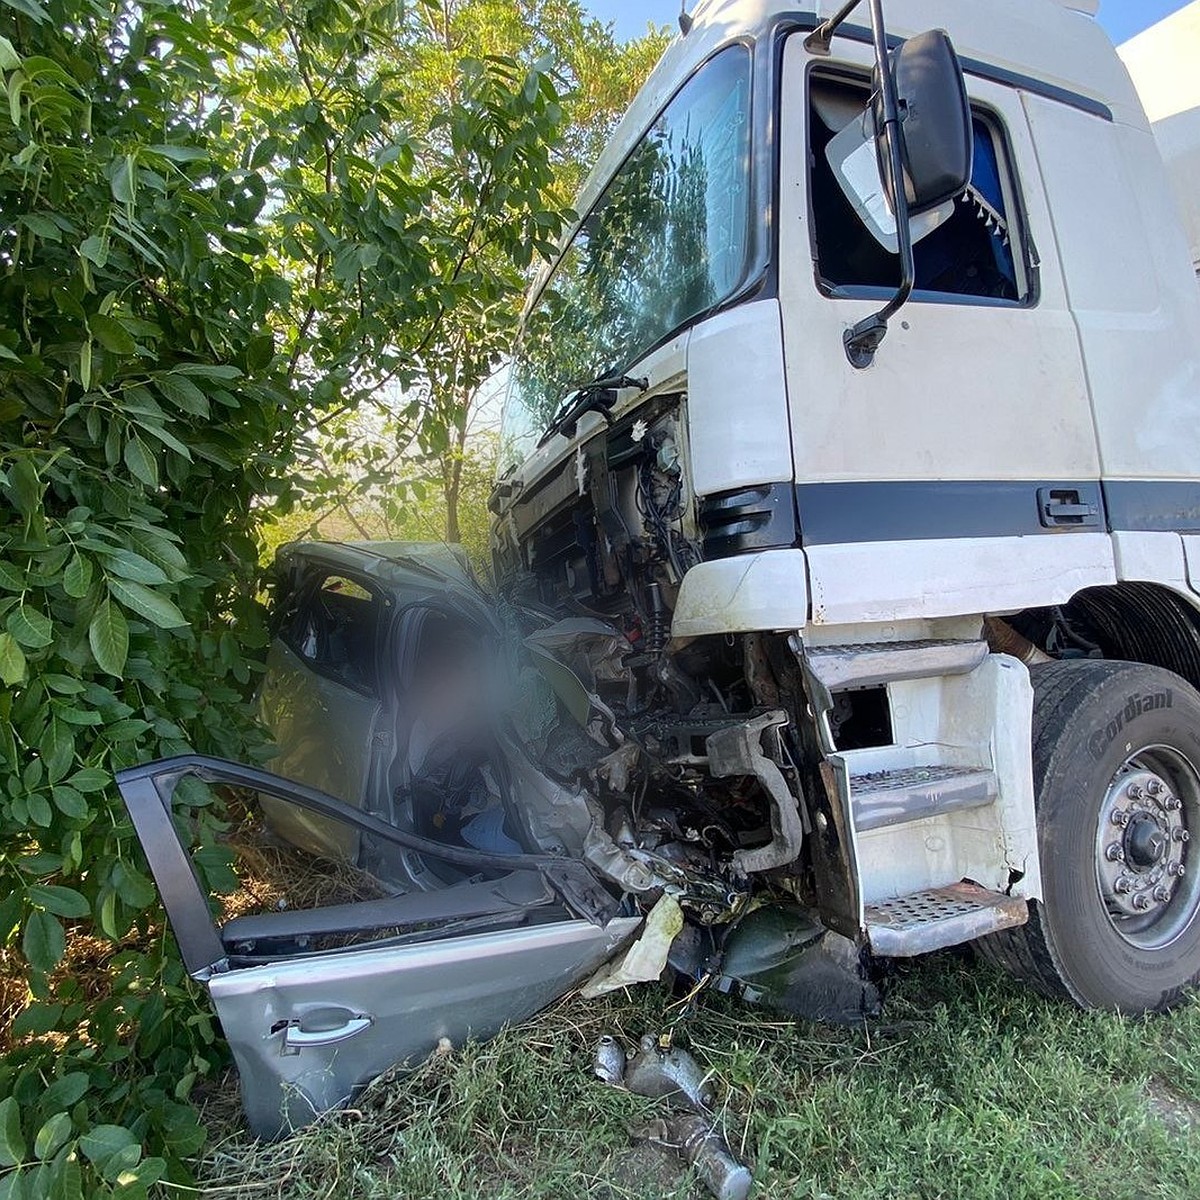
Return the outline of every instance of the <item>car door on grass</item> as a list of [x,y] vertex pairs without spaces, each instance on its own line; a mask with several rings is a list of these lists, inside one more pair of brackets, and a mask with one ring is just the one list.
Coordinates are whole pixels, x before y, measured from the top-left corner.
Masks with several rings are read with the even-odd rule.
[[[246,1121],[260,1137],[276,1137],[349,1100],[358,1088],[395,1063],[423,1059],[445,1039],[455,1044],[492,1035],[505,1025],[525,1019],[586,978],[631,937],[640,920],[616,916],[614,904],[582,863],[531,854],[502,855],[431,843],[319,791],[257,769],[190,755],[120,772],[117,780],[190,974],[206,986],[238,1066]],[[188,778],[268,796],[283,822],[296,822],[299,814],[341,827],[339,835],[309,850],[263,836],[261,823],[249,816],[229,837],[241,861],[242,891],[225,902],[226,920],[215,919],[178,830],[186,827],[187,803],[177,785]],[[337,850],[366,833],[428,856],[444,856],[459,869],[460,881],[437,890],[399,894],[349,863]]]

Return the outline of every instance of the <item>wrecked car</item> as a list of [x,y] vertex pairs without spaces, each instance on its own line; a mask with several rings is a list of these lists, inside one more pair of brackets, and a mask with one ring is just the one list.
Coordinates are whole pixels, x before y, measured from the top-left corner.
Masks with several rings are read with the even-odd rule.
[[[787,1003],[789,967],[818,990],[790,989],[797,1004],[853,1018],[875,997],[854,947],[812,918],[758,914],[755,881],[794,865],[805,835],[783,713],[737,692],[690,697],[686,721],[653,703],[664,687],[651,669],[658,663],[610,623],[496,601],[477,584],[459,554],[439,546],[316,543],[283,548],[276,561],[275,629],[259,703],[278,750],[270,772],[191,755],[125,771],[117,778],[190,972],[207,986],[239,1067],[246,1115],[253,1130],[270,1137],[346,1100],[356,1087],[392,1064],[524,1018],[591,977],[593,993],[661,976],[668,964],[692,978],[776,990]],[[376,899],[235,916],[217,926],[171,819],[174,790],[187,777],[253,791],[272,835],[315,856],[341,860],[379,885]],[[785,901],[802,890],[801,878],[784,872],[772,887]],[[727,938],[743,917],[750,940]],[[733,975],[714,968],[729,954]]]

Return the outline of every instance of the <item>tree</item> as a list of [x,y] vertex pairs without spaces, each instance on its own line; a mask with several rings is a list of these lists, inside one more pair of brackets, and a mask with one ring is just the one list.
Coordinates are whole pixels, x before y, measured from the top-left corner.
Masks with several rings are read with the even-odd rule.
[[[460,515],[463,475],[480,386],[511,350],[534,258],[554,255],[553,238],[571,216],[572,199],[615,125],[669,39],[662,29],[625,44],[615,42],[611,27],[591,18],[576,0],[417,0],[396,35],[386,61],[399,86],[398,101],[408,120],[432,130],[422,160],[439,198],[436,220],[441,231],[457,238],[456,280],[466,283],[466,294],[446,307],[417,346],[401,404],[386,389],[377,398],[386,419],[367,437],[362,424],[342,423],[328,431],[321,457],[326,465],[348,468],[355,484],[338,489],[342,499],[373,484],[386,485],[392,499],[413,500],[410,476],[424,477],[441,490],[446,541],[461,542],[466,532]],[[528,247],[498,244],[480,213],[480,200],[490,195],[489,164],[463,155],[451,124],[439,116],[462,104],[471,77],[458,69],[461,61],[492,61],[496,56],[559,81],[563,137],[551,148],[554,176],[533,219],[539,232]]]
[[[8,1031],[0,1087],[0,1190],[37,1195],[141,1191],[166,1171],[180,1175],[201,1134],[185,1100],[193,1082],[221,1061],[215,1034],[164,931],[111,775],[129,763],[188,750],[251,758],[261,744],[250,702],[265,636],[257,595],[258,527],[263,515],[333,491],[313,457],[323,430],[334,429],[390,379],[409,385],[450,314],[486,303],[553,238],[550,148],[562,116],[552,76],[509,59],[467,60],[456,66],[454,101],[429,120],[406,109],[406,82],[381,66],[408,28],[403,6],[378,0],[303,0],[276,8],[242,0],[2,0],[0,62],[8,102],[0,127],[0,682],[0,945],[31,998]],[[179,798],[178,822],[194,836],[196,869],[215,891],[232,884],[228,858],[214,842],[224,826],[220,800],[195,787]],[[472,223],[448,225],[446,213],[471,199]],[[113,944],[104,955],[85,959],[91,931]],[[490,256],[476,262],[469,248],[484,240]]]

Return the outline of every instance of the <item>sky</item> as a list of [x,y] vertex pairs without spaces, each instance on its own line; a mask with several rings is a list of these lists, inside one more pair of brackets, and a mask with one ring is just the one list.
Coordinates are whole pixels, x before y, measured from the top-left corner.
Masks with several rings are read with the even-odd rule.
[[[586,7],[602,20],[614,22],[619,37],[628,38],[644,33],[648,22],[673,25],[679,12],[679,0],[585,0]],[[1114,41],[1118,44],[1185,5],[1185,0],[1101,0],[1099,19]],[[689,9],[695,6],[695,0],[688,0]],[[1000,4],[1004,0],[992,0]]]

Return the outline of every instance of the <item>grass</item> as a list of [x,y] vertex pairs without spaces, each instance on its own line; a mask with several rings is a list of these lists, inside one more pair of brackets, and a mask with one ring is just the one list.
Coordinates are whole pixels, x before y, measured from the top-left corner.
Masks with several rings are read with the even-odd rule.
[[642,1032],[670,1029],[720,1081],[720,1117],[730,1144],[753,1167],[759,1197],[952,1200],[1135,1200],[1200,1198],[1200,1001],[1163,1018],[1128,1020],[1045,1000],[967,955],[946,954],[904,966],[895,975],[882,1021],[853,1030],[814,1026],[707,993],[686,1013],[659,987],[588,1003],[574,998],[487,1044],[462,1048],[368,1087],[354,1110],[336,1114],[274,1146],[257,1145],[239,1131],[233,1083],[208,1106],[213,1139],[198,1174],[211,1197],[374,1198],[381,1200],[592,1197],[608,1200],[680,1200],[707,1195],[685,1167],[665,1151],[630,1143],[629,1126],[657,1111],[655,1103],[603,1085],[590,1076],[591,1052],[600,1033],[614,1032],[633,1043]]

